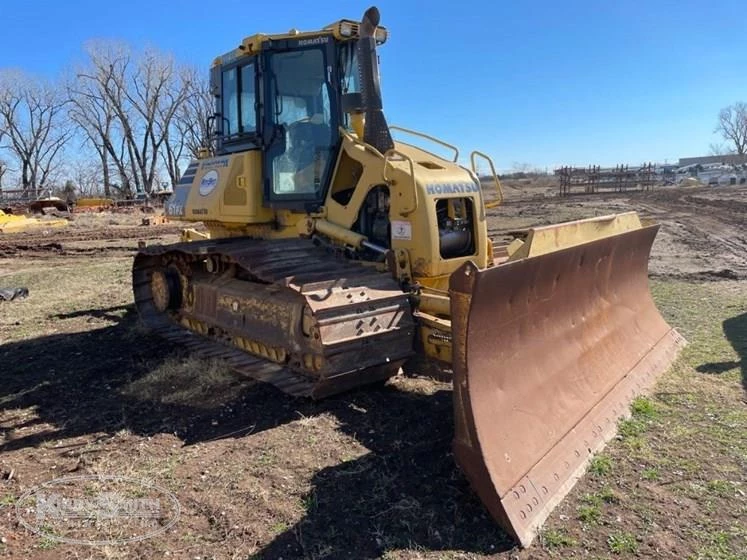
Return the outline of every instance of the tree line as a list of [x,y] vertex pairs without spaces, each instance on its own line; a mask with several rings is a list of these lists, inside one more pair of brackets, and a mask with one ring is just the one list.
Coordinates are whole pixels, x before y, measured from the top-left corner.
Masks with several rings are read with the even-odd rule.
[[150,193],[160,187],[160,183],[177,184],[185,160],[197,156],[198,149],[208,141],[208,118],[214,110],[206,71],[177,63],[172,56],[152,49],[137,52],[124,43],[106,42],[91,42],[85,45],[85,61],[54,81],[37,78],[17,70],[0,70],[0,188],[10,188],[2,180],[12,175],[18,188],[28,195],[60,187],[62,181],[84,194],[102,193],[106,196],[132,197],[137,192]]

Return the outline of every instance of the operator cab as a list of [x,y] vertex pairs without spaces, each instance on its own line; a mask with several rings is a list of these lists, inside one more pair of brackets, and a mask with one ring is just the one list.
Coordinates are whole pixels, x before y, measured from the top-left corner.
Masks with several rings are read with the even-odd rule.
[[[264,203],[271,207],[305,210],[320,206],[323,202],[341,143],[340,126],[349,127],[348,116],[342,109],[341,95],[357,92],[359,71],[356,54],[357,23],[344,20],[314,34],[293,32],[279,36],[256,35],[245,39],[240,47],[216,60],[211,71],[211,87],[216,99],[216,112],[214,119],[216,155],[253,150],[262,150]],[[384,28],[378,28],[377,42],[383,42],[387,36]]]

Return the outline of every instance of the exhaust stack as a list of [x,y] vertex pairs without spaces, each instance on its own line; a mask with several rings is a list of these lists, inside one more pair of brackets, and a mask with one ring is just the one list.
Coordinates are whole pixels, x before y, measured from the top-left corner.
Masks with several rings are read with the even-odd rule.
[[363,131],[363,141],[377,149],[382,155],[395,147],[383,111],[376,46],[375,32],[380,20],[379,10],[375,7],[371,7],[364,14],[360,28],[360,37],[357,43],[357,50],[361,104],[360,110],[365,116]]

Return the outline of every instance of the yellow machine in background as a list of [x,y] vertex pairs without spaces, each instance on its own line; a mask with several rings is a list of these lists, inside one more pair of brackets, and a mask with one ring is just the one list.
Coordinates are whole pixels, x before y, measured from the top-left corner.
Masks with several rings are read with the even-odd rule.
[[252,36],[214,62],[210,77],[216,101],[213,143],[187,169],[166,206],[167,216],[204,223],[209,234],[187,231],[182,244],[144,248],[136,257],[133,270],[134,297],[143,320],[159,333],[202,354],[219,357],[238,370],[292,394],[319,398],[393,376],[413,356],[425,357],[455,372],[455,456],[492,514],[520,543],[529,544],[543,520],[571,487],[591,455],[613,435],[617,418],[626,413],[628,403],[666,369],[682,342],[660,317],[647,291],[646,264],[657,226],[643,227],[634,213],[532,229],[524,239],[495,247],[487,234],[486,203],[474,166],[480,157],[488,161],[500,204],[501,190],[489,157],[475,151],[471,170],[458,164],[458,149],[416,132],[454,152],[448,159],[414,145],[394,141],[383,113],[376,50],[388,38],[374,7],[359,22],[344,19],[318,31]]
[[68,221],[64,219],[43,219],[31,218],[21,215],[7,214],[0,209],[0,233],[7,233],[24,231],[50,227],[62,227],[67,225]]
[[114,208],[115,204],[113,199],[104,197],[82,197],[84,198],[79,198],[75,201],[74,210],[76,212],[83,212],[102,211]]

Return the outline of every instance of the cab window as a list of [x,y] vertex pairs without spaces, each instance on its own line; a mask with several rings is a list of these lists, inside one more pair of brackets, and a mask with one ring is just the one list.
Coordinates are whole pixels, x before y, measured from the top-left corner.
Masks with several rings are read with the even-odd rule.
[[232,69],[223,71],[222,82],[222,90],[223,94],[222,101],[222,128],[224,136],[231,136],[239,133],[238,123],[238,97],[237,74],[237,67]]
[[222,130],[224,138],[228,139],[242,135],[256,133],[257,127],[256,104],[256,87],[255,66],[252,62],[245,65],[231,68],[223,71],[222,76]]
[[257,121],[256,117],[255,94],[255,78],[254,65],[253,63],[240,68],[241,82],[241,96],[240,100],[241,120],[241,131],[245,133],[250,132],[256,132],[256,125]]

